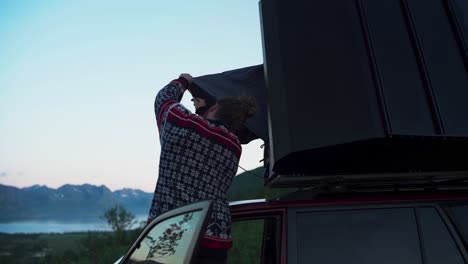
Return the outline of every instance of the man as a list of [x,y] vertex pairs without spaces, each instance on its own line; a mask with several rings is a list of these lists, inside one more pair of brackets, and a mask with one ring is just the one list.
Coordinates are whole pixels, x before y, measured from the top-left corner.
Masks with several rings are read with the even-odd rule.
[[[192,202],[203,200],[213,200],[213,211],[208,223],[207,230],[202,240],[199,255],[199,263],[225,263],[227,256],[227,250],[232,246],[231,235],[231,220],[227,197],[227,193],[237,170],[242,149],[239,140],[234,134],[240,129],[246,118],[253,116],[256,110],[254,97],[232,97],[220,99],[199,115],[192,113],[182,105],[180,101],[186,89],[191,85],[192,77],[188,74],[181,74],[178,79],[173,80],[158,93],[155,102],[155,111],[161,146],[161,154],[159,166],[159,176],[149,216],[149,221],[165,212]],[[197,109],[207,104],[194,98],[195,105]]]

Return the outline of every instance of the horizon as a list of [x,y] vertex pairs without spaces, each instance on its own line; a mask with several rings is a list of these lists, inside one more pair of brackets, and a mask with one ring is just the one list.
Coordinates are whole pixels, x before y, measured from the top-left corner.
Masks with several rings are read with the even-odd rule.
[[[79,184],[105,185],[112,190],[126,187],[152,192],[156,186],[160,149],[153,105],[157,91],[181,73],[189,73],[196,77],[261,64],[263,60],[258,0],[230,2],[208,1],[198,2],[142,0],[135,3],[108,0],[96,2],[89,0],[76,2],[18,0],[0,3],[0,96],[3,100],[0,110],[0,183],[21,188],[38,184],[56,188],[67,183]],[[248,170],[261,166],[263,140],[256,140],[244,146],[240,166]],[[194,112],[188,91],[181,103]]]
[[7,185],[3,184],[0,183],[0,185],[6,186],[8,187],[12,187],[20,189],[27,189],[36,187],[39,188],[45,187],[49,189],[56,190],[68,185],[71,186],[85,186],[87,185],[95,187],[105,187],[112,191],[112,192],[126,189],[133,190],[139,190],[144,191],[140,189],[130,188],[115,189],[116,190],[111,189],[107,186],[105,184],[97,185],[88,183],[78,184],[69,184],[67,183],[55,188],[47,186],[48,185],[35,184],[30,186],[20,187],[11,185]]
[[[104,184],[96,185],[98,184],[86,183],[76,184],[64,183],[64,184],[57,187],[52,187],[45,184],[35,184],[28,186],[21,187],[17,186],[0,183],[0,185],[22,189],[32,188],[37,186],[40,187],[47,187],[45,188],[56,190],[67,185],[73,186],[77,186],[90,185],[96,187],[101,187],[103,186],[107,188],[113,192],[126,189],[135,190],[140,190],[149,193],[154,193],[154,189],[153,191],[146,191],[142,189],[136,188],[124,187],[116,189],[113,189],[108,186]],[[248,173],[256,169],[260,168],[262,167],[258,167],[247,171],[248,172],[243,171],[235,176],[236,177],[244,173]],[[262,175],[257,175],[260,176]]]

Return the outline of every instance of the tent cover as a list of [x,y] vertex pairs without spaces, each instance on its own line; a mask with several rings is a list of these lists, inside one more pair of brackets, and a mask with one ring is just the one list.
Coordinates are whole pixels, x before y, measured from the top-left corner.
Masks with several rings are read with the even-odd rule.
[[242,144],[246,144],[255,139],[261,138],[268,143],[267,99],[267,93],[264,76],[264,69],[262,64],[253,66],[227,71],[220,73],[201,76],[193,78],[192,89],[200,89],[217,99],[230,96],[254,96],[257,101],[257,113],[252,117],[247,119],[244,127],[238,135]]

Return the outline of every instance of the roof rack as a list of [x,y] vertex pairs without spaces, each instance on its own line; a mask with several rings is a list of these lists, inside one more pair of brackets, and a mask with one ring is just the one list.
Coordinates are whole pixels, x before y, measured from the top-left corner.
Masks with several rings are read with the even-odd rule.
[[268,184],[271,188],[280,187],[299,187],[305,189],[325,190],[335,192],[345,192],[349,191],[358,192],[390,191],[413,190],[455,190],[468,189],[468,171],[457,171],[455,172],[425,172],[369,174],[324,176],[316,175],[275,175],[270,178]]

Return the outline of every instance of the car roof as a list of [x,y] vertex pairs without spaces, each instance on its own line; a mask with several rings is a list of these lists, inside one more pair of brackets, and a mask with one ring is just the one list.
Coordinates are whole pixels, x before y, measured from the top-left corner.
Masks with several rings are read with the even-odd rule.
[[233,212],[239,211],[252,210],[282,209],[290,207],[311,206],[338,205],[363,204],[403,203],[408,203],[438,201],[447,202],[464,201],[468,202],[468,192],[464,191],[418,191],[396,192],[381,192],[359,193],[328,193],[317,195],[307,190],[301,190],[279,198],[267,199],[261,199],[234,201],[230,202],[230,207]]

